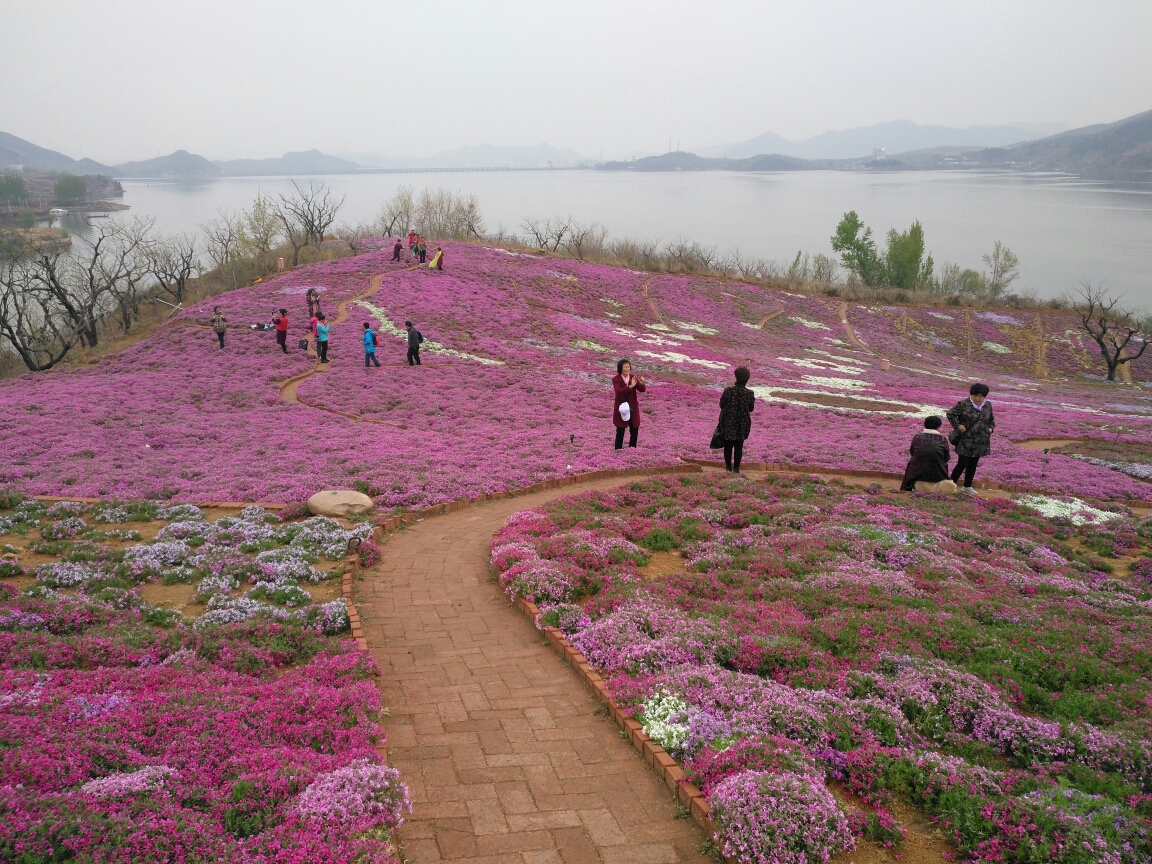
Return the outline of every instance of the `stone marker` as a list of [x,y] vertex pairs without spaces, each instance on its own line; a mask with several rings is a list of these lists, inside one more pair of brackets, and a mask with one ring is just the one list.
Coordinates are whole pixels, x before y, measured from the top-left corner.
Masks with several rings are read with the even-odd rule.
[[325,490],[315,494],[308,499],[307,506],[310,512],[316,515],[322,515],[332,517],[364,513],[372,509],[374,503],[370,497],[360,492],[349,490]]

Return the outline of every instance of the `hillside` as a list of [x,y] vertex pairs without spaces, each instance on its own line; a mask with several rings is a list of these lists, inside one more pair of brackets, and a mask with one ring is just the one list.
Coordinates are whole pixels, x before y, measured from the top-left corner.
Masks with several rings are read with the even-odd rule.
[[77,174],[108,174],[111,169],[90,159],[75,160],[59,152],[38,146],[6,132],[0,131],[0,170],[19,165],[24,171],[36,170],[43,171],[66,172]]
[[[1144,441],[1152,439],[1152,398],[1133,388],[1095,383],[1102,365],[1063,311],[977,312],[849,304],[715,279],[651,273],[448,242],[445,272],[393,266],[377,252],[308,267],[217,297],[231,326],[222,352],[207,328],[211,306],[188,310],[153,334],[92,366],[0,381],[0,435],[10,446],[0,479],[33,493],[205,500],[297,500],[324,486],[366,488],[384,507],[415,507],[517,487],[578,471],[674,464],[683,458],[707,458],[720,393],[738,364],[750,365],[758,404],[746,460],[859,470],[902,471],[910,438],[927,412],[940,413],[965,396],[971,379],[990,383],[998,422],[993,456],[981,463],[981,479],[1080,495],[1152,499],[1152,486],[1082,459],[1040,453],[1011,443],[1033,437]],[[316,286],[333,324],[329,366],[317,367],[303,351],[278,352],[272,334],[248,329],[279,305],[289,309],[291,346],[303,331],[304,292]],[[649,378],[638,450],[613,451],[610,382],[618,357],[627,357]],[[361,341],[364,320],[378,329],[383,368],[365,371]],[[404,362],[406,318],[426,335],[421,368]],[[1132,370],[1138,381],[1152,380],[1152,354]],[[1050,377],[1032,377],[1041,364]]]
[[1036,141],[1000,149],[988,149],[971,154],[969,158],[978,163],[1004,165],[1032,170],[1086,171],[1090,170],[1135,171],[1152,170],[1152,110],[1113,123],[1084,127]]

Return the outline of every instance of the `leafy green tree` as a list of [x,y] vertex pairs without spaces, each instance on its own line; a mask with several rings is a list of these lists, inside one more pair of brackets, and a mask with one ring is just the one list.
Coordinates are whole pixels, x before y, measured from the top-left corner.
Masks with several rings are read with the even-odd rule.
[[1018,268],[1019,259],[997,239],[992,253],[984,255],[982,259],[990,271],[985,280],[985,289],[988,296],[992,298],[999,298],[1019,276]]
[[86,183],[83,177],[66,174],[55,182],[54,187],[56,198],[62,202],[83,201],[87,193]]
[[925,256],[925,246],[923,229],[919,222],[915,221],[906,232],[901,233],[893,229],[888,232],[885,266],[888,283],[895,287],[910,290],[924,288],[931,284],[934,265],[931,255]]
[[0,180],[0,202],[8,203],[26,200],[28,196],[26,186],[23,178],[19,175],[4,175]]
[[846,269],[855,274],[868,286],[875,286],[884,282],[883,263],[878,255],[871,229],[866,227],[855,211],[850,211],[844,215],[831,239],[832,249],[841,255],[841,260]]
[[31,229],[35,226],[36,218],[33,210],[26,208],[21,210],[19,216],[19,224],[21,228],[27,230]]

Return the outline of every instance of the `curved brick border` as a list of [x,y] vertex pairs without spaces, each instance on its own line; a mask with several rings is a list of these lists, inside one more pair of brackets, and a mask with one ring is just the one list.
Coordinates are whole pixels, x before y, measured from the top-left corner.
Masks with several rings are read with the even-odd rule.
[[[592,667],[584,656],[577,650],[557,627],[544,627],[543,632],[555,649],[577,672],[583,681],[608,707],[609,715],[624,732],[645,761],[653,768],[676,798],[688,809],[694,821],[713,839],[716,834],[716,826],[710,814],[710,806],[700,789],[686,780],[683,769],[667,751],[643,732],[642,725],[615,702],[610,695],[604,680]],[[535,625],[539,611],[538,606],[521,596],[515,604]]]

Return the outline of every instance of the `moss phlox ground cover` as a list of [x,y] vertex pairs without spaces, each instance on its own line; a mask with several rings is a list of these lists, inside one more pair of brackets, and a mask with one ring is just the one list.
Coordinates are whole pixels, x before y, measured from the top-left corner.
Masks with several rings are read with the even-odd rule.
[[[723,851],[746,861],[823,861],[861,836],[898,846],[905,832],[884,806],[896,799],[917,806],[942,824],[965,859],[995,861],[1148,861],[1152,793],[1152,580],[1152,524],[1118,505],[1097,509],[1059,497],[1017,502],[874,494],[813,478],[770,475],[766,481],[691,475],[638,482],[615,491],[582,493],[513,517],[492,543],[492,563],[509,595],[529,596],[541,606],[541,625],[559,626],[607,680],[615,698],[635,712],[649,735],[676,757],[709,798]],[[653,578],[646,568],[654,552],[681,557],[685,569]],[[824,786],[834,780],[874,809],[841,809]]]

